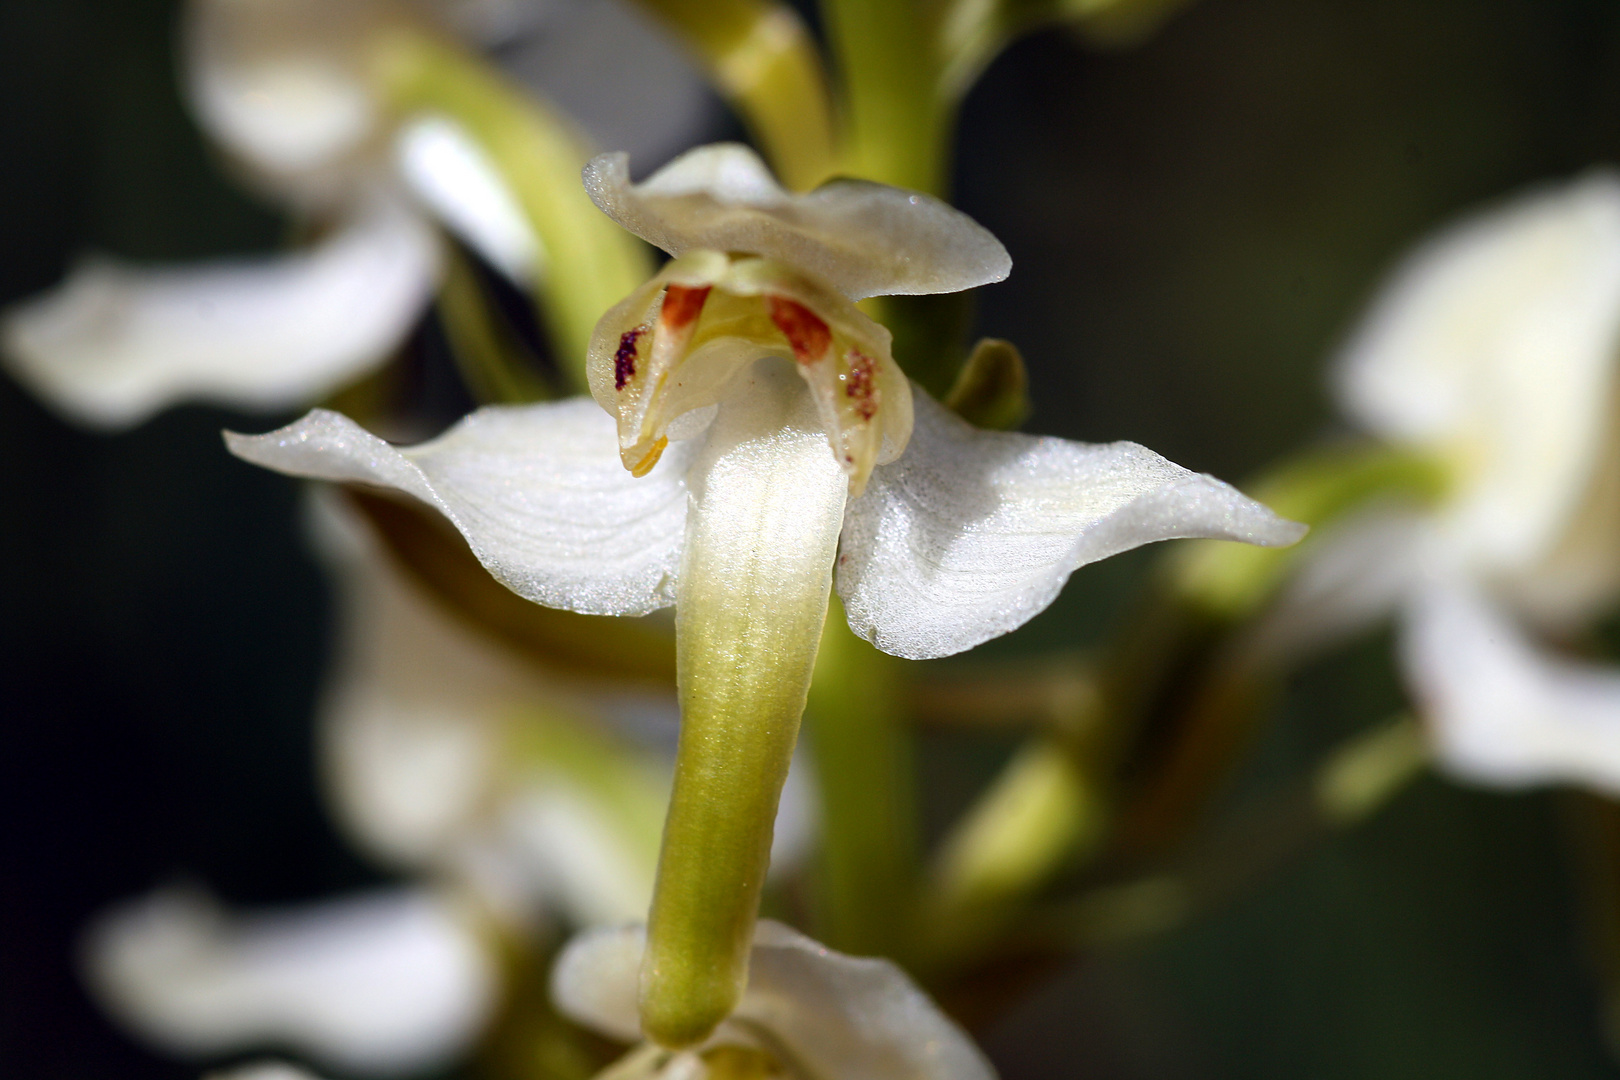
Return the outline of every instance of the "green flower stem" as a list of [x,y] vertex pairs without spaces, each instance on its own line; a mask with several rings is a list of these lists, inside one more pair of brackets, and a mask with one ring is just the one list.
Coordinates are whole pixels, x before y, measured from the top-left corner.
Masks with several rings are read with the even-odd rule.
[[826,76],[815,44],[796,13],[788,5],[762,0],[639,0],[642,5],[673,28],[701,58],[715,84],[748,125],[782,182],[794,190],[808,190],[832,175],[837,169],[833,113]]
[[1327,759],[1319,769],[1314,784],[1317,812],[1325,823],[1341,827],[1351,826],[1371,816],[1431,763],[1431,751],[1420,725],[1414,716],[1403,714],[1390,721],[1345,741]]
[[930,878],[925,928],[931,960],[946,965],[963,962],[1004,932],[1035,894],[1083,847],[1091,847],[1102,834],[1106,809],[1097,786],[1074,748],[1054,739],[1036,739],[1026,744],[947,837]]
[[546,253],[536,292],[560,368],[578,391],[586,391],[585,360],[590,336],[601,314],[651,275],[651,265],[645,247],[593,207],[579,179],[587,154],[584,145],[560,118],[473,57],[443,39],[421,30],[398,28],[383,36],[374,52],[378,78],[401,113],[441,113],[459,123],[483,147],[509,185]]
[[467,389],[479,404],[519,404],[545,400],[553,396],[538,376],[520,362],[518,348],[502,328],[471,264],[453,248],[447,255],[437,302],[438,313],[454,358]]
[[914,761],[900,703],[901,662],[878,651],[850,631],[842,606],[834,599],[826,621],[808,707],[808,736],[814,752],[822,816],[821,873],[817,875],[816,938],[843,952],[904,957],[914,928],[905,924],[916,892],[918,849]]
[[691,499],[677,597],[678,685],[682,709],[682,727],[641,976],[641,1019],[646,1036],[671,1049],[703,1040],[733,1009],[746,982],[749,951],[768,863],[775,813],[795,744],[825,618],[848,481],[828,449],[803,381],[785,362],[767,361],[755,366],[746,389],[723,405],[691,476]]
[[940,61],[931,6],[912,0],[826,0],[824,10],[844,89],[847,126],[844,171],[854,176],[942,196],[946,193],[953,106],[940,92]]

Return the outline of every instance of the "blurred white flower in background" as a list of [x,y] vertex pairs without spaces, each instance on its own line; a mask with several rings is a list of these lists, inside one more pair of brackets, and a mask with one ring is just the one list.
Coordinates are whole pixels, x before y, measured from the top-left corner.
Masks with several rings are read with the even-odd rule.
[[[620,1080],[644,1078],[779,1077],[795,1080],[994,1080],[994,1071],[969,1038],[896,966],[885,959],[852,957],[834,951],[777,922],[758,922],[749,961],[747,986],[732,1016],[700,1045],[676,1053],[645,1043],[602,1074]],[[642,1037],[637,1002],[646,933],[639,925],[585,932],[569,943],[553,967],[552,994],[560,1012],[612,1039],[635,1044]]]
[[168,889],[110,911],[92,926],[85,941],[85,975],[99,1002],[130,1031],[167,1050],[202,1057],[266,1044],[296,1049],[338,1069],[371,1075],[394,1075],[446,1063],[461,1051],[489,1019],[497,1000],[497,969],[473,914],[461,904],[433,890],[403,887],[290,910],[233,916],[202,892]]
[[670,152],[691,141],[714,116],[713,98],[675,44],[616,0],[579,4],[477,0],[191,0],[183,20],[183,81],[192,113],[244,181],[290,211],[314,237],[313,245],[291,253],[173,267],[133,265],[103,256],[84,258],[58,288],[10,309],[0,327],[0,345],[12,374],[67,417],[112,431],[135,424],[173,402],[195,399],[266,411],[308,404],[382,364],[415,324],[439,279],[441,253],[435,218],[516,283],[525,286],[543,272],[544,244],[489,156],[459,123],[432,110],[400,109],[388,99],[366,50],[394,25],[417,19],[477,43],[499,42],[532,76],[566,56],[570,98],[587,102],[597,90],[618,103],[632,92],[658,104],[649,110],[619,112],[601,134]]
[[[311,532],[339,594],[339,650],[320,713],[322,761],[330,801],[340,825],[362,849],[391,867],[434,881],[435,886],[319,901],[264,915],[233,917],[196,890],[165,890],[107,913],[88,934],[85,953],[89,985],[103,1005],[129,1029],[174,1054],[198,1055],[274,1046],[292,1048],[342,1070],[385,1076],[451,1060],[479,1033],[497,996],[497,939],[539,939],[560,920],[579,928],[643,918],[650,900],[673,751],[674,707],[668,702],[639,745],[616,710],[659,711],[658,701],[604,699],[565,685],[460,622],[404,575],[358,515],[330,491],[311,500]],[[812,842],[816,816],[807,783],[796,769],[779,816],[773,862],[781,873],[799,867]]]
[[1444,230],[1399,266],[1346,347],[1336,367],[1335,389],[1346,412],[1364,428],[1392,444],[1436,459],[1446,472],[1447,488],[1430,508],[1381,505],[1325,531],[1283,603],[1288,622],[1331,634],[1397,608],[1402,614],[1400,654],[1403,668],[1442,765],[1460,778],[1507,787],[1568,780],[1620,794],[1620,672],[1553,655],[1541,642],[1580,631],[1620,596],[1620,223],[1620,177],[1605,169],[1522,196]]
[[[330,803],[342,827],[367,851],[400,870],[437,872],[470,885],[493,910],[521,925],[548,911],[563,911],[575,925],[595,925],[639,917],[650,898],[669,769],[668,756],[619,738],[602,706],[460,622],[404,575],[370,530],[333,492],[312,499],[311,529],[340,597],[340,643],[320,714],[322,761]],[[673,701],[664,707],[673,724]]]

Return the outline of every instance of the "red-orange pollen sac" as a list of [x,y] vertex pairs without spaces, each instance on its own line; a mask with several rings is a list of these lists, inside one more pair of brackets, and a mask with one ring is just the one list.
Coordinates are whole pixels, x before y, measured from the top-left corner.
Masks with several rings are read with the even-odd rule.
[[852,348],[848,354],[849,372],[845,379],[845,392],[858,416],[864,421],[870,421],[877,412],[878,404],[875,377],[876,366],[873,360]]
[[822,359],[830,348],[832,334],[826,323],[806,307],[792,300],[773,295],[767,297],[769,314],[773,322],[788,340],[797,361],[802,364],[812,364]]
[[659,333],[679,333],[690,327],[700,314],[711,288],[706,286],[696,288],[670,284],[666,290],[659,317]]
[[622,334],[614,358],[614,374],[616,390],[623,390],[628,381],[635,378],[639,339],[645,334],[647,327],[640,326]]

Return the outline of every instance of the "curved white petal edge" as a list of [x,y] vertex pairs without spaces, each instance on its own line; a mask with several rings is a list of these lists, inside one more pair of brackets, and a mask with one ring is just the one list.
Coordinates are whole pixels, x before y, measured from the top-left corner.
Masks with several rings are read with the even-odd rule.
[[345,384],[381,363],[411,329],[435,286],[439,268],[438,236],[419,214],[388,196],[366,202],[342,227],[312,249],[287,255],[171,268],[136,267],[100,257],[83,261],[58,288],[7,310],[0,325],[0,344],[7,366],[19,380],[72,420],[105,429],[123,429],[182,399],[195,399],[248,409],[273,410],[303,404]]
[[486,153],[460,124],[439,115],[416,117],[402,127],[395,139],[395,162],[407,185],[453,232],[519,287],[532,283],[544,267],[544,250],[512,191]]
[[1613,795],[1620,794],[1620,669],[1565,660],[1542,652],[1528,640],[1520,628],[1478,591],[1459,581],[1433,581],[1410,601],[1400,646],[1402,663],[1444,768],[1460,778],[1497,787],[1517,788],[1546,783],[1571,782]]
[[854,630],[885,652],[915,660],[952,655],[1018,627],[1051,604],[1074,569],[1147,543],[1174,538],[1218,538],[1268,546],[1290,545],[1304,535],[1305,526],[1283,519],[1221,481],[1185,469],[1134,443],[1095,444],[976,429],[919,392],[915,394],[915,425],[908,449],[897,461],[874,469],[867,491],[847,508],[836,582]]
[[683,154],[638,185],[631,182],[627,154],[600,154],[584,168],[584,184],[594,203],[623,227],[674,256],[698,248],[762,255],[805,270],[853,299],[876,295],[948,293],[1002,280],[1010,273],[1011,259],[1000,241],[966,215],[932,196],[864,181],[836,180],[804,195],[783,191],[759,157],[749,147],[725,143],[700,147]]
[[1372,432],[1438,454],[1457,471],[1457,487],[1436,518],[1450,535],[1455,556],[1494,572],[1519,570],[1549,553],[1590,485],[1613,411],[1614,358],[1620,343],[1620,173],[1596,169],[1569,183],[1540,188],[1445,229],[1410,254],[1390,277],[1337,361],[1334,385],[1344,409]]
[[458,907],[428,890],[403,888],[249,916],[233,916],[201,892],[167,889],[107,913],[89,930],[83,951],[87,981],[101,1003],[130,1030],[171,1051],[198,1055],[237,1051],[267,1044],[289,1045],[339,1070],[383,1076],[441,1065],[463,1049],[487,1021],[496,1000],[497,971],[475,927]]
[[694,445],[675,443],[649,476],[636,480],[620,465],[614,423],[592,400],[582,398],[530,406],[481,408],[434,440],[401,451],[339,414],[318,409],[286,428],[257,437],[225,433],[230,452],[248,461],[294,476],[373,485],[401,491],[439,509],[459,529],[482,564],[512,591],[541,604],[592,614],[644,614],[673,603],[686,516],[686,471]]
[[[751,953],[748,984],[733,1017],[721,1026],[704,1046],[733,1044],[761,1048],[780,1056],[790,1075],[803,1080],[836,1076],[841,1080],[993,1080],[994,1072],[977,1048],[896,966],[886,960],[842,955],[777,922],[760,920]],[[645,931],[640,925],[586,932],[569,943],[553,968],[552,991],[556,1007],[575,1020],[623,1042],[639,1038],[637,997]]]

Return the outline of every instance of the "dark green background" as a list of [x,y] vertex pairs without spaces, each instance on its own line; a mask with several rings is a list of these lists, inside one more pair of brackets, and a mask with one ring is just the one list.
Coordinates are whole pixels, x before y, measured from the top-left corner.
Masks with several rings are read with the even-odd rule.
[[[1332,424],[1321,364],[1391,258],[1424,230],[1460,209],[1620,153],[1620,6],[1605,0],[1205,0],[1138,51],[1095,54],[1053,31],[1018,44],[995,64],[964,110],[957,201],[1006,241],[1017,269],[981,298],[981,330],[1018,341],[1032,364],[1036,430],[1093,440],[1132,437],[1192,467],[1239,479]],[[72,973],[74,934],[101,905],[187,874],[237,903],[320,896],[373,878],[325,824],[314,789],[309,714],[326,645],[327,596],[298,543],[293,485],[226,457],[217,429],[271,423],[188,407],[112,440],[74,432],[0,379],[0,1072],[8,1077],[187,1078],[198,1068],[149,1055],[109,1028],[84,998]],[[1152,948],[1109,954],[1077,967],[986,1037],[1006,1077],[1219,1078],[1577,1077],[1608,1075],[1557,798],[1473,793],[1428,778],[1367,827],[1296,862],[1247,899]],[[219,176],[179,108],[170,58],[172,6],[156,0],[5,0],[0,6],[0,300],[20,297],[55,282],[74,253],[92,246],[131,256],[179,258],[273,246],[282,226]],[[1338,736],[1386,715],[1399,703],[1381,638],[1318,665],[1297,680],[1252,774],[1285,776]],[[1145,563],[1139,556],[1083,572],[1052,612],[997,650],[1006,653],[1090,639]]]

